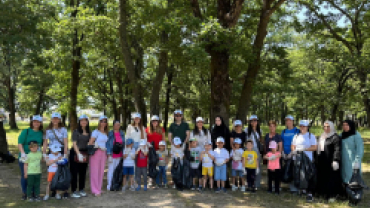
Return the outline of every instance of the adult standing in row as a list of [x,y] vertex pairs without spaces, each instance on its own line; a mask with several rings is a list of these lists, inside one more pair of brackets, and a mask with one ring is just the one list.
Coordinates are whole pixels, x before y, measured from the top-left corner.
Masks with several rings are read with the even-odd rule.
[[337,134],[334,125],[331,121],[324,121],[324,133],[320,137],[318,141],[317,156],[317,188],[316,186],[317,193],[325,197],[326,200],[329,200],[329,202],[334,202],[336,197],[340,192],[342,185],[340,172],[341,150],[341,142],[340,138]]
[[268,152],[272,150],[269,148],[269,144],[271,141],[275,141],[277,145],[277,147],[276,151],[281,152],[283,151],[283,145],[281,136],[277,133],[276,132],[276,121],[271,120],[268,124],[269,126],[269,134],[268,132],[265,136],[265,144],[267,144],[263,147],[265,148],[264,152]]
[[[300,129],[300,133],[295,136],[294,136],[291,147],[292,152],[290,152],[294,155],[302,151],[306,154],[310,161],[313,162],[313,152],[317,150],[317,143],[315,135],[311,134],[308,130],[309,126],[309,121],[307,120],[301,120],[299,124]],[[314,191],[313,189],[314,184],[313,182],[309,182],[307,190],[302,190],[303,193],[307,192],[307,196],[306,198],[307,202],[312,202],[313,200],[312,192]]]
[[147,137],[145,131],[145,129],[142,123],[141,118],[141,114],[139,113],[134,113],[132,117],[133,119],[132,123],[129,125],[128,126],[126,132],[126,139],[130,138],[134,140],[134,145],[133,147],[136,151],[139,147],[140,141],[143,140],[147,141]]
[[[71,197],[76,198],[87,196],[86,192],[84,191],[85,185],[88,162],[87,146],[89,142],[91,135],[89,124],[89,118],[85,115],[81,115],[78,120],[78,126],[76,130],[72,134],[73,147],[70,150],[69,159],[70,169],[72,178],[71,179],[71,189],[72,193]],[[77,184],[79,190],[77,192]]]
[[151,118],[150,124],[146,129],[147,141],[150,145],[153,141],[154,143],[154,147],[156,151],[159,150],[159,144],[161,141],[165,141],[165,132],[164,128],[159,125],[159,118],[157,115],[153,115]]
[[190,135],[189,124],[184,121],[183,118],[183,114],[181,110],[178,110],[174,111],[174,123],[171,124],[169,128],[168,137],[168,138],[171,143],[171,149],[174,144],[173,142],[173,138],[178,137],[179,137],[182,143],[183,144],[188,142],[189,140]]
[[18,162],[21,174],[21,181],[20,179],[23,196],[22,194],[22,200],[26,200],[27,198],[27,180],[24,176],[24,163],[27,159],[27,155],[30,151],[28,144],[29,142],[33,141],[37,142],[39,147],[41,147],[43,142],[43,125],[42,121],[43,121],[42,117],[38,115],[34,115],[31,120],[29,128],[23,130],[20,134],[18,138],[19,160],[19,162]]
[[[47,148],[54,147],[60,147],[61,151],[60,153],[62,154],[64,158],[68,158],[68,134],[67,130],[64,126],[61,119],[61,114],[57,112],[53,112],[51,117],[51,121],[49,125],[47,130],[45,132],[45,136],[43,146],[43,158],[46,159],[47,155]],[[65,191],[63,195],[62,196],[64,199],[69,197],[67,190],[62,190],[60,191]]]
[[190,132],[190,138],[195,138],[197,141],[198,142],[198,146],[200,146],[203,152],[205,149],[205,145],[209,143],[207,142],[211,142],[211,134],[204,126],[204,121],[202,117],[197,117],[196,119],[196,123],[194,127],[193,131]]
[[[255,115],[250,116],[250,121],[248,126],[245,130],[245,131],[247,135],[247,140],[252,140],[253,142],[253,150],[256,151],[258,158],[258,167],[262,167],[261,163],[262,159],[263,150],[262,131],[260,128],[260,125],[258,121],[258,117]],[[256,189],[260,187],[261,179],[261,174],[262,170],[259,168],[257,168],[256,171],[255,187]]]
[[107,190],[110,191],[111,189],[113,175],[114,171],[119,163],[121,158],[123,157],[123,153],[125,146],[125,136],[124,132],[119,128],[121,128],[120,121],[116,119],[113,123],[113,130],[109,131],[108,136],[108,140],[106,144],[108,160],[108,164],[107,183]]
[[[286,128],[282,131],[281,136],[283,144],[283,152],[282,157],[284,160],[288,160],[291,159],[291,154],[290,156],[291,151],[291,147],[294,136],[300,133],[300,130],[294,126],[294,117],[290,115],[289,115],[285,117],[285,122]],[[294,185],[294,182],[289,183],[290,191],[293,194],[298,192],[296,191],[298,191]]]
[[104,172],[105,164],[107,159],[106,148],[106,144],[108,140],[108,134],[109,130],[107,117],[103,115],[99,119],[98,128],[92,132],[91,139],[90,137],[89,145],[94,145],[96,149],[95,153],[91,156],[89,160],[90,170],[90,177],[91,191],[94,196],[100,197],[102,193],[102,185],[104,176]]
[[360,134],[356,130],[354,121],[349,120],[345,120],[342,127],[343,129],[341,136],[342,142],[341,140],[342,150],[341,154],[342,160],[341,175],[344,184],[348,185],[353,173],[353,169],[359,169],[361,174],[361,164],[364,153],[364,144]]
[[244,149],[244,147],[246,140],[246,132],[242,130],[243,125],[241,120],[235,120],[234,122],[233,129],[230,136],[230,141],[231,145],[233,145],[236,138],[239,138],[241,141],[240,148]]

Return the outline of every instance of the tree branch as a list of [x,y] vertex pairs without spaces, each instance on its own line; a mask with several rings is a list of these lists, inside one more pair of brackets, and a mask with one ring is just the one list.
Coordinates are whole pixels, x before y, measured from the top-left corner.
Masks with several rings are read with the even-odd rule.
[[191,6],[193,10],[193,15],[198,18],[202,19],[202,16],[198,0],[190,0]]
[[273,7],[269,10],[267,12],[267,16],[269,17],[279,8],[280,8],[283,3],[287,1],[288,0],[279,0],[279,1],[275,3]]
[[228,22],[228,27],[230,28],[234,27],[237,23],[240,16],[242,10],[243,4],[245,0],[234,0],[231,6],[231,8],[229,12],[225,14],[225,17],[224,17]]

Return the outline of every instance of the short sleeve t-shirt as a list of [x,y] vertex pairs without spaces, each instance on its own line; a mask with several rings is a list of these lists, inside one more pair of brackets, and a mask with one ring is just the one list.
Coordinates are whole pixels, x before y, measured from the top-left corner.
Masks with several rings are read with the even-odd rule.
[[154,143],[155,150],[158,150],[159,148],[159,142],[163,140],[162,134],[166,132],[165,131],[163,127],[162,129],[162,133],[152,132],[154,133],[149,133],[150,129],[150,127],[147,127],[146,131],[147,137],[147,141],[151,144],[153,141]]
[[125,154],[129,155],[124,159],[123,164],[124,167],[131,167],[135,166],[135,162],[133,158],[132,157],[136,158],[135,157],[135,149],[133,148],[125,148],[124,153]]
[[240,148],[234,151],[234,150],[231,151],[230,156],[231,157],[233,158],[232,165],[232,169],[241,170],[242,168],[242,157],[244,152],[242,148]]
[[78,130],[75,130],[72,135],[72,138],[73,142],[76,142],[77,146],[80,151],[87,151],[87,146],[90,139],[90,134],[86,135],[84,135],[78,132]]
[[140,150],[137,156],[137,167],[147,167],[148,158],[147,154],[146,157],[141,150]]
[[[52,164],[48,167],[48,172],[50,172],[55,173],[57,170],[58,166],[56,162]],[[55,155],[53,154],[49,154],[48,156],[48,160],[50,161],[53,160],[57,160],[60,156],[61,158],[61,154]]]
[[[66,128],[64,127],[57,129],[50,129],[46,130],[45,137],[45,139],[49,140],[49,146],[57,146],[61,147],[64,146],[64,139],[67,138],[68,138],[68,133]],[[55,135],[54,133],[55,131]]]
[[166,159],[168,156],[168,152],[167,150],[161,151],[157,150],[159,151],[156,151],[157,154],[159,158],[158,166],[166,166]]
[[39,151],[35,152],[31,152],[27,154],[27,160],[24,162],[28,164],[27,174],[30,175],[42,174],[41,173],[41,165],[42,153]]
[[101,132],[98,130],[94,130],[92,133],[91,137],[94,138],[95,138],[95,143],[100,147],[106,148],[106,143],[108,139],[107,135],[106,134]]
[[232,130],[231,135],[230,137],[234,139],[234,142],[236,138],[237,138],[241,139],[242,143],[241,143],[240,147],[243,148],[246,140],[246,134],[243,130],[241,133],[238,133],[234,131],[233,132]]
[[213,161],[209,155],[213,156],[214,158],[214,151],[210,150],[211,151],[207,152],[203,155],[202,162],[202,167],[213,167]]
[[[43,132],[41,131],[34,131],[33,129],[29,128],[28,129],[24,129],[21,133],[18,138],[18,144],[24,145],[23,146],[23,147],[25,154],[28,154],[30,151],[28,144],[30,141],[34,141],[38,143],[38,145],[40,148],[41,149],[43,142]],[[19,152],[19,159],[21,156],[21,152]]]
[[300,132],[295,126],[294,128],[290,130],[288,129],[283,130],[281,136],[283,144],[284,153],[286,154],[290,154],[291,150],[291,146],[293,139],[295,135],[300,133]]
[[269,152],[265,155],[268,157],[270,157],[274,155],[276,156],[276,159],[272,160],[268,160],[268,168],[269,170],[273,170],[280,169],[280,159],[277,157],[281,155],[280,154],[279,152],[271,153],[273,152]]
[[180,146],[182,147],[177,148],[174,146],[171,150],[171,155],[172,159],[174,158],[178,158],[179,156],[180,160],[182,160],[184,155],[184,151],[185,145]]
[[194,160],[192,161],[190,161],[190,167],[193,169],[197,169],[199,168],[200,160],[200,155],[202,150],[199,146],[195,148],[190,148],[190,156],[194,158]]
[[[312,146],[313,145],[317,145],[316,137],[312,134],[308,132],[306,134],[302,135],[303,134],[299,134],[293,137],[292,145],[295,145],[296,147],[296,149],[306,149]],[[311,161],[313,160],[313,156],[312,151],[304,151],[307,156],[308,156]]]
[[[269,144],[271,141],[275,141],[277,144],[278,147],[279,142],[282,142],[281,136],[279,134],[275,134],[275,136],[270,139],[269,136],[269,132],[267,135],[266,133],[265,140],[265,145],[267,152],[271,151],[270,147],[269,149]],[[280,151],[282,150],[277,150]]]
[[216,148],[214,151],[215,162],[217,163],[221,163],[225,162],[226,159],[229,159],[229,152],[224,148]]
[[[123,140],[122,140],[120,132],[115,132],[114,135],[113,146],[116,142],[122,144],[123,144]],[[120,158],[124,155],[123,154],[121,151],[119,154],[116,154],[112,152],[112,158]]]
[[170,125],[169,132],[170,133],[172,133],[172,139],[176,137],[179,137],[181,139],[182,143],[186,140],[186,132],[189,131],[189,127],[188,123],[184,122],[183,122],[179,125],[175,124],[177,123],[173,123]]
[[198,143],[198,146],[201,147],[202,150],[205,150],[205,145],[207,141],[212,141],[211,138],[211,133],[207,130],[206,129],[207,134],[204,133],[204,131],[199,131],[199,134],[194,134],[194,133],[192,130],[190,133],[190,138],[196,138]]
[[257,167],[257,154],[256,152],[252,150],[253,151],[244,151],[243,155],[242,156],[244,159],[245,157],[245,168],[254,169],[258,168]]

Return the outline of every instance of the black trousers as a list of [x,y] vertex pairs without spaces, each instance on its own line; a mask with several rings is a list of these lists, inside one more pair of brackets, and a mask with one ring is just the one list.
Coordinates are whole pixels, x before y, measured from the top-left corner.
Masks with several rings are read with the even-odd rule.
[[268,170],[268,191],[272,192],[273,191],[272,188],[272,184],[274,180],[275,186],[275,191],[276,193],[280,193],[280,177],[281,179],[280,169],[275,169],[277,170],[272,171],[274,170]]
[[71,176],[72,176],[71,181],[71,187],[72,193],[76,191],[77,189],[77,183],[78,181],[78,185],[79,191],[84,190],[85,187],[86,175],[88,164],[89,163],[78,163],[74,161],[74,158],[76,154],[73,148],[70,151],[70,155],[69,160]]
[[246,175],[247,180],[248,188],[254,188],[255,186],[256,173],[256,169],[252,169],[246,168],[247,176]]

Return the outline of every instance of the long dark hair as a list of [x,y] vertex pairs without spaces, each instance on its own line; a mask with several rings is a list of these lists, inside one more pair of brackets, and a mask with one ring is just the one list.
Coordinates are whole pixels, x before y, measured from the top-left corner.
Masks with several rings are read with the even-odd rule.
[[[193,130],[193,134],[195,135],[199,135],[200,133],[200,132],[197,126],[197,123],[195,123],[195,126]],[[207,129],[203,126],[202,125],[202,130],[204,134],[204,135],[208,135],[208,133]]]
[[[252,133],[253,129],[252,125],[251,124],[252,121],[249,121],[248,128],[247,136],[250,137]],[[262,137],[259,121],[258,123],[258,121],[257,119],[257,125],[256,130],[260,137],[261,139]]]
[[[81,120],[78,121],[77,131],[81,134],[83,134],[83,130],[81,124],[80,126],[80,122]],[[87,124],[85,128],[86,131],[89,135],[90,133],[89,120],[87,118]]]
[[[63,124],[61,119],[59,119],[58,127],[59,129],[65,126],[63,125],[65,124]],[[49,124],[48,128],[46,129],[48,130],[53,129],[53,125],[52,120]]]

